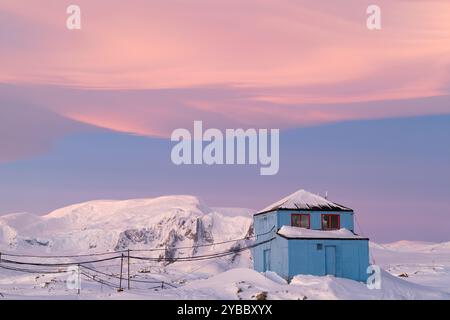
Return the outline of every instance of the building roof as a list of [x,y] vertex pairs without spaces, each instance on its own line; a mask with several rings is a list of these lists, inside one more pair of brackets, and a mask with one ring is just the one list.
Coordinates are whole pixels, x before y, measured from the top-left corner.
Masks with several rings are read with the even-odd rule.
[[259,214],[276,210],[297,210],[320,211],[354,211],[349,208],[333,202],[326,199],[325,198],[302,189],[278,201],[259,211],[257,214]]
[[357,235],[350,231],[344,228],[337,230],[323,231],[325,230],[313,230],[299,227],[287,226],[283,226],[278,230],[277,234],[285,238],[292,239],[329,239],[352,240],[369,240],[365,237]]

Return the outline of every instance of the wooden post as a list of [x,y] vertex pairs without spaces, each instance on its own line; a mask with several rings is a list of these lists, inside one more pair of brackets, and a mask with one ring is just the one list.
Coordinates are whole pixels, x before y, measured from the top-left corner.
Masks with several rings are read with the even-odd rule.
[[127,272],[128,276],[128,290],[130,290],[130,249],[128,249],[128,260],[127,258],[128,266]]
[[77,274],[78,278],[77,285],[77,293],[79,296],[81,289],[80,291],[81,287],[81,277],[80,266],[78,263],[77,268],[78,266]]
[[118,290],[119,292],[123,291],[122,286],[123,269],[123,264],[124,254],[122,253],[121,257],[120,274],[119,290]]

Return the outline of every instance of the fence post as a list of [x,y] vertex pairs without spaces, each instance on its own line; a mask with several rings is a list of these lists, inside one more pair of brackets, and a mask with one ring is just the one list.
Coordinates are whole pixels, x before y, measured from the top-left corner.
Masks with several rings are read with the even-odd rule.
[[130,249],[128,249],[128,262],[127,260],[128,264],[127,274],[128,276],[128,290],[130,290]]
[[122,286],[123,270],[123,264],[124,254],[122,253],[121,257],[120,274],[119,290],[118,290],[119,292],[123,291]]
[[78,267],[77,274],[78,278],[77,285],[77,293],[79,296],[81,289],[81,275],[80,264],[78,264],[77,267]]

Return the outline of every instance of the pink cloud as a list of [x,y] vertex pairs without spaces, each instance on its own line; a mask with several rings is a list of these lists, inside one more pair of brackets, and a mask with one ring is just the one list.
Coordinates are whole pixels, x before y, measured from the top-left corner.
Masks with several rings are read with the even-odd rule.
[[[2,1],[0,10],[11,16],[4,35],[22,30],[41,30],[32,45],[33,59],[29,59],[29,52],[16,45],[23,40],[9,41],[0,55],[2,72],[1,80],[18,83],[26,82],[91,87],[142,89],[215,85],[225,83],[256,87],[287,86],[332,85],[350,81],[371,81],[375,76],[391,86],[391,91],[384,94],[376,92],[379,98],[408,98],[412,91],[425,95],[442,94],[442,82],[447,79],[450,60],[450,3],[443,1],[379,1],[383,15],[383,31],[371,32],[365,28],[365,4],[360,1],[347,0],[346,5],[329,3],[325,4],[285,0],[271,2],[258,0],[178,1],[78,1],[83,13],[83,29],[78,32],[65,30],[65,2],[43,1],[49,5],[31,6],[27,0]],[[406,92],[388,73],[379,75],[378,71],[399,63],[410,69],[429,67],[428,71],[415,83],[410,83]],[[365,98],[372,98],[375,93],[368,89]],[[321,94],[315,94],[314,98],[320,101]],[[298,97],[296,102],[304,102],[303,97]],[[404,79],[410,79],[406,73]]]
[[200,87],[185,89],[123,90],[111,89],[96,90],[53,86],[35,86],[8,86],[0,91],[2,95],[8,94],[27,106],[40,105],[39,110],[93,126],[129,133],[147,136],[168,138],[174,128],[185,127],[191,128],[193,120],[203,120],[207,126],[221,128],[237,127],[286,128],[315,125],[343,121],[409,116],[414,116],[450,113],[450,95],[420,98],[338,103],[277,103],[270,101],[261,101],[255,98],[267,92],[277,94],[276,89],[258,88],[245,88],[225,86],[215,87]]
[[[349,120],[450,113],[448,100],[450,77],[450,3],[446,1],[377,1],[382,8],[383,30],[367,31],[365,24],[367,4],[357,0],[338,2],[235,0],[202,1],[188,0],[76,1],[82,10],[82,31],[68,31],[65,27],[67,2],[42,0],[38,7],[25,0],[5,0],[0,5],[1,30],[0,35],[0,82],[15,85],[1,89],[1,95],[8,94],[14,103],[19,102],[44,114],[121,132],[166,138],[173,128],[190,126],[193,120],[200,119],[215,127],[236,126],[274,127],[286,128]],[[66,128],[47,134],[43,128],[43,142],[66,133]],[[9,145],[10,155],[23,154]]]

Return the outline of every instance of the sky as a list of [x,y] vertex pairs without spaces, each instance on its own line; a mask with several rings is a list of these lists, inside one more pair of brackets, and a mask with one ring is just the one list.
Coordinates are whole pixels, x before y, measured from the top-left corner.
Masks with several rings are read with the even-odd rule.
[[[448,241],[450,232],[450,43],[450,2],[443,0],[419,1],[373,1],[381,7],[382,30],[369,31],[366,26],[366,3],[360,0],[324,1],[281,0],[277,1],[193,0],[68,1],[42,0],[39,5],[23,0],[2,0],[0,4],[0,214],[25,211],[43,214],[64,205],[95,199],[121,199],[172,194],[194,194],[211,206],[245,207],[259,209],[301,188],[321,194],[328,192],[330,199],[355,209],[362,231],[376,241],[413,240]],[[274,176],[260,176],[256,166],[175,166],[170,160],[170,133],[177,128],[192,128],[194,120],[202,120],[206,128],[280,128],[280,172]],[[82,30],[68,30],[66,8],[75,2],[81,9]]]

